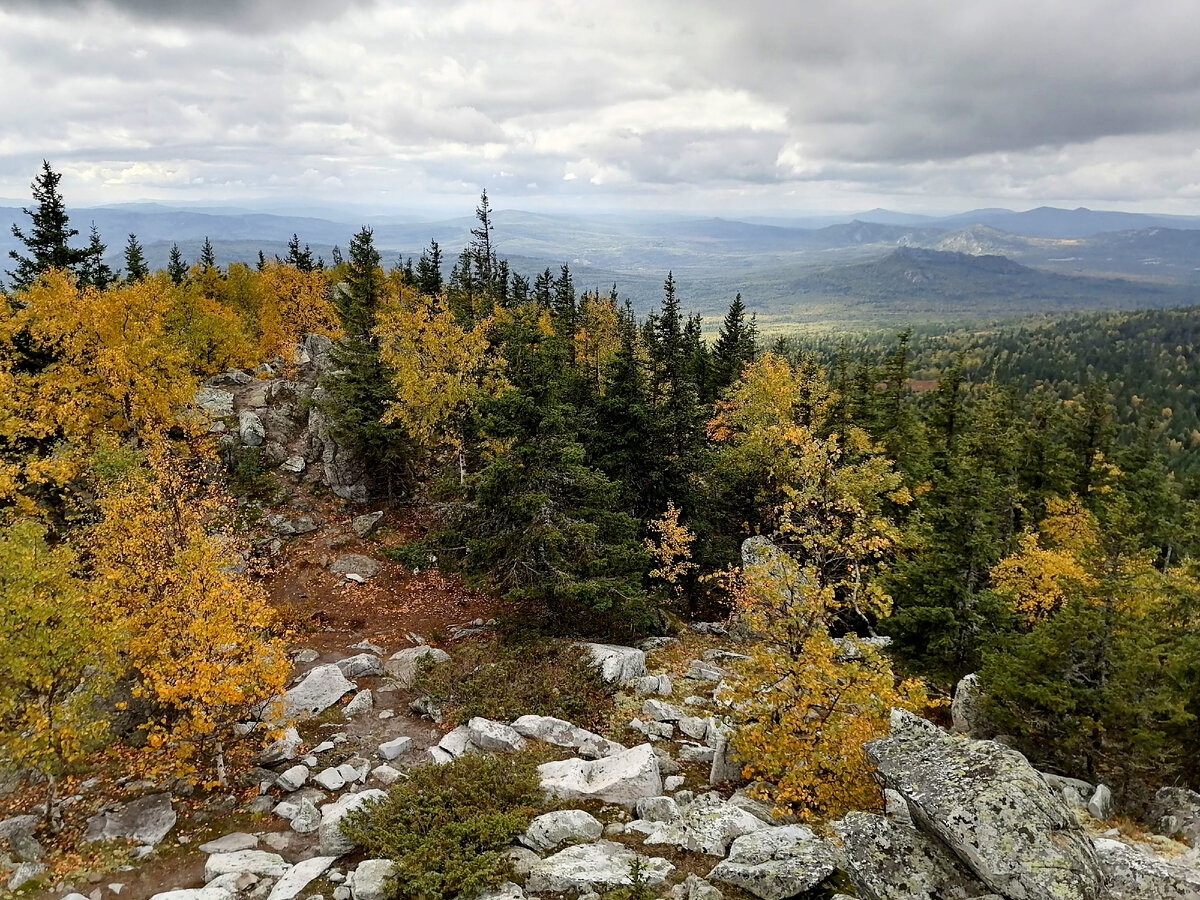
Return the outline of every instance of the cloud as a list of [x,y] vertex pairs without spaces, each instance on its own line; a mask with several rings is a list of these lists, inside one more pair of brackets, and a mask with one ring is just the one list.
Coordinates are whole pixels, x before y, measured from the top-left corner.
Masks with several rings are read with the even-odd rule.
[[982,0],[955,6],[936,0],[779,3],[775,0],[612,0],[604,5],[555,0],[355,0],[332,7],[310,0],[223,0],[206,4],[144,0],[10,0],[0,12],[0,61],[8,77],[0,114],[0,193],[21,197],[43,156],[70,174],[83,201],[300,195],[365,202],[463,198],[490,184],[530,201],[661,206],[942,205],[1057,202],[1174,205],[1200,202],[1193,178],[1200,130],[1200,24],[1190,3],[1177,0]]

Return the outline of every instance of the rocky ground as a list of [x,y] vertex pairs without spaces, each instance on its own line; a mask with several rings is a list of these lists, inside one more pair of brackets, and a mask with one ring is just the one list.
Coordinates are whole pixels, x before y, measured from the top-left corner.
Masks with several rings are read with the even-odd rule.
[[469,640],[486,640],[499,609],[493,600],[424,565],[414,570],[387,560],[382,548],[412,538],[413,522],[388,520],[378,509],[343,505],[375,495],[363,472],[331,439],[320,414],[306,405],[328,345],[310,337],[298,370],[285,378],[269,367],[215,378],[197,398],[231,446],[259,447],[281,491],[244,510],[254,520],[272,599],[301,629],[284,704],[297,725],[261,757],[244,762],[234,791],[200,796],[180,781],[131,779],[116,771],[64,785],[66,819],[79,846],[42,847],[35,832],[34,798],[10,796],[0,821],[0,863],[8,888],[24,896],[97,900],[291,900],[384,900],[390,862],[370,859],[339,831],[338,822],[417,766],[443,764],[463,754],[552,749],[555,757],[538,768],[544,793],[570,807],[539,816],[511,851],[518,879],[481,900],[572,895],[587,900],[628,884],[634,858],[653,892],[679,900],[856,896],[876,900],[1099,900],[1200,898],[1200,793],[1165,788],[1146,830],[1184,838],[1185,844],[1114,823],[1108,788],[1039,773],[1018,753],[986,735],[966,681],[954,707],[957,735],[897,710],[888,736],[866,745],[887,796],[886,813],[853,813],[819,831],[777,817],[739,785],[740,765],[729,756],[724,710],[716,698],[730,662],[744,649],[715,626],[700,625],[681,638],[653,640],[640,647],[585,646],[604,679],[621,689],[603,735],[558,719],[529,715],[502,722],[479,718],[449,730],[434,703],[412,692],[418,664],[448,659]]

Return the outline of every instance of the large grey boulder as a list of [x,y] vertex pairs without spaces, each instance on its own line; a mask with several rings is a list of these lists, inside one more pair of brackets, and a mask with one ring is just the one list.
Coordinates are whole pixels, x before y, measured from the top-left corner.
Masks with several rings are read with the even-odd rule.
[[662,795],[663,788],[658,759],[651,745],[647,743],[611,756],[591,761],[576,758],[542,764],[537,768],[543,789],[548,796],[563,799],[595,799],[631,807],[641,798]]
[[599,669],[604,682],[621,684],[646,674],[645,653],[639,649],[625,646],[595,643],[585,643],[580,645],[589,652],[593,665]]
[[1105,872],[1113,900],[1195,900],[1200,897],[1200,869],[1173,864],[1161,858],[1147,854],[1114,840],[1101,838],[1094,841],[1095,848]]
[[603,824],[590,814],[582,810],[561,810],[547,813],[534,818],[524,834],[518,838],[519,842],[532,850],[543,852],[553,849],[568,841],[597,841],[603,834]]
[[1149,820],[1155,823],[1160,832],[1168,836],[1180,835],[1187,843],[1194,847],[1200,846],[1200,793],[1182,787],[1163,787],[1156,793]]
[[310,333],[305,336],[302,347],[304,353],[315,370],[322,375],[328,373],[331,369],[329,354],[334,342],[328,337],[322,334]]
[[996,728],[985,715],[983,709],[983,696],[979,679],[976,674],[967,674],[957,684],[951,705],[951,713],[953,728],[956,733],[967,735],[977,738],[989,738],[996,734]]
[[0,842],[6,841],[13,852],[19,860],[27,862],[38,862],[44,857],[45,851],[34,835],[41,820],[39,816],[28,814],[11,817],[0,821]]
[[728,730],[720,727],[710,734],[710,741],[713,746],[713,757],[709,774],[709,783],[714,785],[724,783],[741,784],[747,781],[743,775],[744,768],[743,764],[736,756],[730,743],[730,734]]
[[214,418],[231,416],[234,411],[234,396],[232,392],[212,387],[205,387],[196,391],[193,398],[194,405]]
[[1103,875],[1095,852],[1072,812],[1021,754],[997,743],[954,737],[905,710],[892,710],[891,735],[866,743],[863,748],[885,786],[901,794],[920,828],[944,842],[990,890],[1012,900],[1096,900],[1105,896]]
[[377,575],[381,569],[381,564],[377,561],[366,556],[358,554],[346,554],[336,558],[330,566],[329,571],[334,574],[343,575],[355,575],[362,579],[367,580]]
[[272,888],[267,900],[292,900],[310,883],[325,873],[336,859],[331,856],[317,856],[302,861],[290,867]]
[[384,517],[384,511],[378,511],[361,515],[353,518],[351,522],[352,529],[359,538],[364,539],[370,536],[376,529],[379,523]]
[[383,662],[375,655],[371,653],[362,653],[340,660],[336,664],[340,671],[348,678],[373,677],[382,676],[385,672]]
[[845,860],[844,867],[860,896],[872,900],[964,900],[985,894],[988,890],[943,845],[913,828],[874,814],[853,812],[832,826],[841,841]]
[[335,436],[331,421],[322,410],[322,405],[328,398],[323,388],[317,387],[312,394],[313,405],[309,412],[308,427],[310,446],[307,458],[321,461],[325,482],[335,495],[351,502],[362,504],[369,503],[376,491],[369,464],[350,449],[339,444]]
[[240,850],[235,852],[213,854],[208,857],[204,869],[204,880],[210,882],[222,875],[233,874],[251,874],[259,876],[276,878],[282,876],[290,867],[281,855],[267,851],[255,850]]
[[723,857],[734,840],[742,836],[766,829],[768,825],[752,814],[728,803],[715,794],[704,794],[683,807],[679,818],[664,824],[645,839],[645,845],[669,844],[688,851]]
[[392,655],[384,664],[386,670],[402,688],[407,689],[412,687],[415,681],[418,670],[423,661],[427,664],[437,664],[448,662],[451,658],[449,654],[442,650],[432,647],[423,645],[404,649]]
[[262,445],[265,439],[265,428],[261,419],[255,412],[244,410],[238,415],[238,433],[241,440],[246,446],[255,447]]
[[524,737],[555,745],[579,750],[581,756],[591,759],[596,759],[625,752],[627,748],[620,744],[578,727],[568,721],[548,716],[526,715],[519,718],[512,723],[513,730]]
[[360,863],[349,880],[353,900],[390,900],[395,893],[388,888],[394,868],[393,861],[386,859],[367,859]]
[[283,704],[283,719],[304,718],[317,715],[336,703],[346,694],[356,690],[356,684],[347,678],[336,664],[326,664],[311,669],[296,686],[286,691]]
[[157,845],[176,823],[177,817],[171,803],[171,794],[161,793],[140,798],[117,809],[101,813],[88,819],[84,842],[120,839],[133,841],[140,845]]
[[340,826],[343,819],[352,812],[371,802],[381,800],[386,797],[386,793],[378,789],[370,789],[354,794],[347,794],[328,804],[321,806],[321,821],[318,829],[321,855],[338,857],[350,852],[357,846],[354,841],[343,834]]
[[569,847],[535,864],[528,874],[525,886],[529,892],[565,893],[570,891],[585,892],[600,888],[626,886],[631,884],[630,869],[634,859],[640,859],[642,876],[649,886],[661,885],[675,867],[665,859],[640,856],[622,845],[611,841],[599,841]]
[[738,838],[731,845],[728,858],[713,868],[706,877],[710,881],[718,881],[736,886],[763,900],[785,900],[818,886],[834,872],[837,858],[834,849],[805,826],[790,825],[764,829]]
[[516,752],[524,749],[526,745],[524,738],[514,729],[508,725],[481,717],[472,717],[467,725],[471,743],[483,750],[496,750],[508,752]]

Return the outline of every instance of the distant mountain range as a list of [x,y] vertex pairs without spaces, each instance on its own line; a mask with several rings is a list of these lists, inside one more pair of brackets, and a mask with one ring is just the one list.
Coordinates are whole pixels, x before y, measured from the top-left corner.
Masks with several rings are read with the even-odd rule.
[[[528,274],[569,263],[579,289],[617,287],[643,312],[658,301],[666,273],[673,270],[686,305],[709,316],[722,313],[737,290],[765,323],[899,322],[911,317],[956,319],[1047,310],[1180,305],[1200,301],[1200,218],[1044,207],[1023,212],[990,208],[940,218],[877,210],[850,216],[732,219],[663,215],[558,215],[502,209],[494,215],[496,245],[517,271]],[[328,261],[336,244],[344,249],[363,222],[352,213],[330,211],[330,217],[289,215],[231,208],[173,208],[151,203],[72,210],[81,245],[93,221],[108,245],[110,265],[119,265],[126,235],[137,233],[152,266],[164,266],[171,243],[178,243],[186,259],[196,259],[205,236],[212,240],[219,262],[255,262],[259,251],[282,256],[293,233]],[[449,266],[469,240],[474,217],[428,220],[415,213],[368,218],[387,266],[438,241]],[[0,207],[0,255],[19,247],[10,225],[28,221],[18,207]]]

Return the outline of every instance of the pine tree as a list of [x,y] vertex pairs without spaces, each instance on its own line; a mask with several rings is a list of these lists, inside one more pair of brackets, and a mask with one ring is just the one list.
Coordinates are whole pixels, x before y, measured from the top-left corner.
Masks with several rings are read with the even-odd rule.
[[258,257],[256,267],[258,271],[265,271],[267,264],[264,252],[260,249],[258,252]]
[[203,272],[208,272],[217,269],[214,250],[211,242],[206,235],[203,243],[199,262]]
[[104,290],[117,279],[117,275],[105,262],[103,258],[107,248],[102,241],[94,221],[91,225],[89,243],[86,249],[87,255],[78,268],[78,281],[81,286],[93,287],[97,290]]
[[127,280],[131,282],[139,281],[149,276],[149,269],[144,257],[143,249],[135,234],[130,232],[124,252],[126,275]]
[[492,288],[497,264],[497,260],[492,239],[491,211],[486,189],[481,192],[480,200],[475,212],[479,225],[471,230],[472,240],[470,248],[472,261],[474,266],[474,279],[482,289],[486,291]]
[[188,271],[188,265],[181,252],[177,243],[174,243],[170,249],[167,271],[173,283],[177,285],[181,284],[187,279]]
[[36,177],[32,185],[32,192],[35,206],[21,210],[32,219],[28,235],[16,225],[12,225],[12,233],[25,247],[29,255],[23,256],[15,250],[9,251],[9,256],[16,261],[16,268],[7,273],[16,289],[27,288],[45,269],[58,268],[74,272],[88,259],[88,250],[70,247],[68,242],[79,233],[70,226],[65,204],[58,188],[62,176],[52,170],[48,161],[44,160],[41,174]]
[[744,305],[740,291],[730,306],[712,350],[712,386],[716,394],[730,387],[739,377],[744,366],[755,359],[756,351],[756,329],[753,322],[746,322]]
[[295,232],[288,244],[288,254],[285,260],[286,264],[291,265],[303,272],[313,271],[314,265],[312,251],[307,243],[301,251],[298,236]]
[[428,251],[423,251],[416,267],[416,287],[419,293],[429,296],[440,296],[443,286],[443,280],[441,271],[442,259],[441,248],[436,240],[431,240]]

